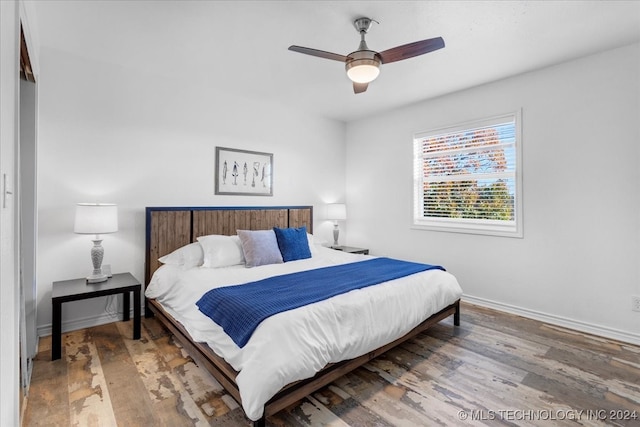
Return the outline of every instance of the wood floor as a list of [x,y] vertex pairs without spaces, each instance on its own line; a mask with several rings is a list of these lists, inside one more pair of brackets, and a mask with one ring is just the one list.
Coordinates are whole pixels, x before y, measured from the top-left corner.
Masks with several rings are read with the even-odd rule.
[[[455,328],[449,319],[272,417],[266,423],[273,426],[433,426],[437,425],[584,426],[612,425],[640,426],[640,347],[577,333],[519,317],[463,303],[460,327]],[[250,424],[239,407],[207,372],[197,366],[155,319],[143,319],[142,340],[132,341],[131,322],[120,322],[63,334],[63,359],[51,362],[50,357],[50,339],[42,339],[35,363],[23,421],[23,426],[246,426]]]

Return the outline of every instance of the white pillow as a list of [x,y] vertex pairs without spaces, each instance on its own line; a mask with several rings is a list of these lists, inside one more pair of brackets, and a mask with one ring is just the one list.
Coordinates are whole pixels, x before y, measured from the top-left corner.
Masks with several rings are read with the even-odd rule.
[[174,251],[173,252],[158,259],[163,264],[180,266],[184,269],[187,269],[199,266],[203,264],[203,250],[201,246],[197,241],[179,248]]
[[206,268],[218,268],[241,264],[245,262],[239,236],[211,235],[198,237],[197,239],[203,249],[204,255],[204,261],[202,266]]
[[283,259],[279,248],[275,232],[272,230],[259,230],[255,231],[243,230],[236,230],[240,239],[247,267],[253,267],[262,265],[283,263]]
[[307,237],[309,245],[309,246],[312,256],[318,256],[319,252],[317,246],[322,246],[323,241],[315,237],[311,234],[307,233]]

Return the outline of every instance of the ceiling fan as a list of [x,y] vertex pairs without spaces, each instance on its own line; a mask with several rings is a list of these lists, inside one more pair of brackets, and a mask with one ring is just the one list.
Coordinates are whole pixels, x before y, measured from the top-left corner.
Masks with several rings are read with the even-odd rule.
[[373,22],[377,21],[364,17],[354,20],[354,26],[361,36],[361,41],[358,49],[346,56],[320,50],[293,45],[287,48],[292,51],[328,59],[344,62],[348,77],[353,81],[353,89],[356,94],[366,91],[369,83],[378,78],[380,65],[410,58],[431,52],[445,47],[443,37],[438,37],[415,42],[399,46],[380,52],[370,50],[366,44],[365,37]]

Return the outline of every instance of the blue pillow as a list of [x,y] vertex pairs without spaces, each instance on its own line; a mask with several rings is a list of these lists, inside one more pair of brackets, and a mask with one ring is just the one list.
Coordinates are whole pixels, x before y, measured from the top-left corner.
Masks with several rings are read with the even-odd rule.
[[306,227],[303,226],[298,228],[289,228],[283,229],[275,227],[273,229],[275,233],[278,245],[284,262],[302,259],[311,258],[311,253],[307,237]]

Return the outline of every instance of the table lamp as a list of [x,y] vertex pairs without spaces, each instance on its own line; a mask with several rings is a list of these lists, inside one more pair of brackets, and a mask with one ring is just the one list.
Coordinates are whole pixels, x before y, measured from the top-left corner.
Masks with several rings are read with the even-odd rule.
[[338,224],[338,220],[346,220],[346,205],[339,203],[336,203],[327,205],[327,218],[334,221],[334,228],[333,232],[334,242],[333,246],[338,246],[339,228]]
[[76,206],[74,232],[80,234],[94,234],[96,239],[92,239],[94,245],[91,250],[91,258],[93,265],[93,273],[87,277],[87,284],[105,282],[108,278],[108,275],[104,274],[101,267],[104,254],[104,250],[101,244],[102,240],[100,236],[102,234],[113,233],[118,231],[118,225],[117,206],[113,204],[85,203],[78,203]]

